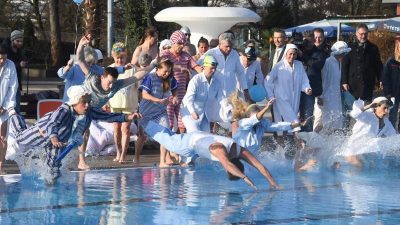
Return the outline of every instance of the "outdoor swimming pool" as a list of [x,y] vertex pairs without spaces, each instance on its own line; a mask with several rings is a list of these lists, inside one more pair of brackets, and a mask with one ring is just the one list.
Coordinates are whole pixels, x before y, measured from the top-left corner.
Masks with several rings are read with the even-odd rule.
[[47,186],[38,178],[13,175],[0,177],[0,225],[17,224],[31,225],[44,224],[203,224],[400,224],[400,185],[398,168],[382,170],[367,169],[361,172],[355,170],[341,171],[327,171],[315,173],[295,174],[289,170],[275,172],[277,181],[285,188],[279,191],[269,191],[266,181],[254,171],[247,172],[260,189],[255,192],[242,181],[228,181],[222,168],[213,166],[193,169],[171,168],[167,169],[149,168],[94,171],[73,173],[62,179],[53,186]]

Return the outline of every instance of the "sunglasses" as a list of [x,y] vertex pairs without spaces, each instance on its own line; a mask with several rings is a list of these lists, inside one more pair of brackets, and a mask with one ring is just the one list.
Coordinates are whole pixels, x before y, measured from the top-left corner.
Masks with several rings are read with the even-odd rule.
[[184,35],[190,37],[192,35],[189,33],[187,33]]

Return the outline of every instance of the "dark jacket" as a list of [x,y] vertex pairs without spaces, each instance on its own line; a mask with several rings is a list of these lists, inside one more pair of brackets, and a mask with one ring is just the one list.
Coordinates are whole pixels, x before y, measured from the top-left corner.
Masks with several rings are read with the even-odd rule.
[[349,84],[351,93],[356,99],[359,98],[370,101],[372,98],[373,90],[376,82],[380,80],[382,72],[383,65],[380,59],[380,55],[378,47],[374,44],[368,41],[367,41],[364,46],[359,46],[358,42],[350,44],[349,47],[352,49],[350,53],[345,56],[342,61],[342,84]]
[[6,50],[8,59],[14,62],[16,69],[18,81],[18,84],[21,91],[22,87],[21,82],[22,73],[22,69],[20,65],[21,60],[22,61],[26,61],[25,52],[23,48],[22,49],[18,49],[17,52],[13,52],[11,46],[11,42],[10,38],[5,38],[7,39],[4,39],[1,45]]
[[316,48],[315,44],[310,50],[304,52],[302,59],[309,81],[310,85],[312,89],[313,96],[320,96],[322,93],[322,83],[321,72],[326,60],[330,55],[330,50],[328,46],[324,43]]
[[[275,49],[273,50],[272,50],[269,58],[268,67],[268,73],[272,70],[273,64],[273,59],[275,54],[275,50],[277,50]],[[285,49],[286,47],[286,43],[283,47],[282,51],[281,51],[279,56],[278,59],[278,63],[281,60],[284,54]]]
[[388,60],[383,69],[382,77],[383,89],[385,96],[390,97],[394,97],[397,99],[395,100],[400,100],[400,62],[396,61],[396,60],[392,58]]

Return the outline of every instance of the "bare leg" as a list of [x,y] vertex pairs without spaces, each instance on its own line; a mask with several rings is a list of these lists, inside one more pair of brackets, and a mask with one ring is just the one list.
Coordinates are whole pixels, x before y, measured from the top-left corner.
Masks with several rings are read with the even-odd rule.
[[88,140],[90,133],[89,129],[87,129],[84,134],[84,141],[82,145],[78,147],[79,153],[79,158],[78,169],[85,170],[89,170],[90,168],[90,166],[86,164],[85,159],[85,152]]
[[140,155],[142,151],[144,144],[146,140],[146,136],[145,135],[142,127],[139,127],[138,138],[136,142],[135,143],[135,149],[134,162],[133,160],[134,166],[139,166],[140,164]]
[[6,121],[1,124],[0,142],[0,174],[4,173],[3,172],[3,164],[5,161],[5,157],[7,149],[7,141],[6,137],[7,131],[7,127],[8,121]]
[[119,159],[119,163],[123,163],[125,160],[126,155],[128,147],[129,147],[130,135],[130,128],[131,122],[123,122],[120,130],[121,130],[122,137],[121,140],[121,145],[122,149],[121,154]]
[[117,150],[117,154],[115,158],[112,160],[115,162],[119,162],[120,160],[122,150],[121,143],[121,123],[117,122],[115,122],[114,124],[113,122],[114,128],[114,142],[116,146]]

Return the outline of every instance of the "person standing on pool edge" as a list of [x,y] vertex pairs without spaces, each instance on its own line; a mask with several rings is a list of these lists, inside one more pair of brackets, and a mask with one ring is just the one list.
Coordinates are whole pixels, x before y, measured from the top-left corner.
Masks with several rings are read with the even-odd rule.
[[[89,66],[84,59],[83,52],[84,46],[89,44],[92,39],[91,35],[86,36],[82,37],[77,48],[78,63],[82,71],[85,75],[85,80],[82,85],[91,95],[91,106],[92,110],[96,111],[101,113],[103,106],[121,89],[132,85],[142,79],[148,72],[154,68],[153,64],[142,69],[137,70],[132,77],[117,80],[118,76],[118,72],[116,68],[110,67],[106,67],[103,74],[96,74],[96,72],[92,71]],[[85,141],[81,147],[80,146],[80,151],[78,168],[84,170],[90,169],[89,165],[87,165],[84,159],[84,151],[86,148],[87,140],[89,135],[88,134],[87,129],[82,130],[82,135],[85,134]],[[125,66],[124,69],[131,69],[131,66]],[[80,123],[84,123],[87,121],[76,121]],[[78,127],[84,127],[82,124]]]

